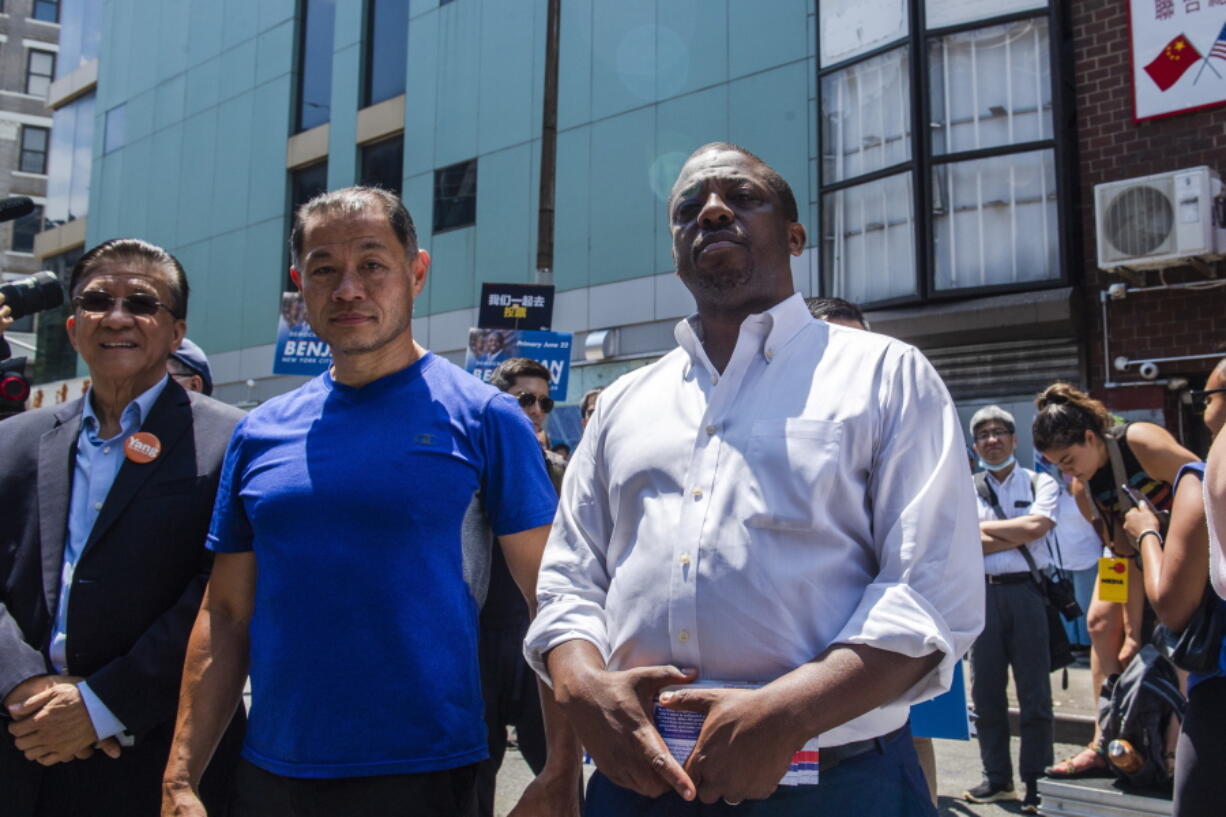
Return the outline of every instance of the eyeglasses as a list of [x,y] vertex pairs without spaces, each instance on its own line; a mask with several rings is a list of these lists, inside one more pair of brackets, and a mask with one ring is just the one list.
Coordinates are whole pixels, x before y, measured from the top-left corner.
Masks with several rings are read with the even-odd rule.
[[144,293],[136,293],[120,298],[102,290],[90,290],[75,296],[72,300],[74,307],[81,311],[89,313],[109,313],[114,307],[115,301],[122,301],[127,312],[134,316],[155,316],[160,308],[171,312],[170,307],[159,301],[155,295]]
[[986,429],[975,433],[974,438],[975,442],[985,442],[993,438],[1000,439],[1012,435],[1013,432],[1003,429]]
[[1188,402],[1202,411],[1208,408],[1209,396],[1216,394],[1226,393],[1226,388],[1214,388],[1216,389],[1198,390],[1192,390],[1188,392]]
[[549,397],[542,397],[538,398],[535,394],[525,392],[515,396],[522,408],[527,409],[538,404],[542,413],[550,413],[554,407],[555,401]]

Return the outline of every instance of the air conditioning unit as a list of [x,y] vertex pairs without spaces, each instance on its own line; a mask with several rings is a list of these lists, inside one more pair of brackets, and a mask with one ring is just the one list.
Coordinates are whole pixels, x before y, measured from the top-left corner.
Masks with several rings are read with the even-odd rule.
[[1158,268],[1223,257],[1226,252],[1226,231],[1221,222],[1218,200],[1222,193],[1222,183],[1216,171],[1203,166],[1095,185],[1095,206],[1098,266],[1105,270],[1119,269],[1138,270]]

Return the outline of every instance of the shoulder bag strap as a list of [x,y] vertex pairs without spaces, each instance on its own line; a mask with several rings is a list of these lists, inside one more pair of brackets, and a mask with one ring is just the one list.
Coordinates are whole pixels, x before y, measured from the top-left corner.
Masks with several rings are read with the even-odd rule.
[[1007,520],[1008,518],[999,504],[999,500],[994,490],[988,480],[988,475],[986,471],[980,471],[973,475],[974,482],[977,494],[986,503],[990,506],[999,520]]

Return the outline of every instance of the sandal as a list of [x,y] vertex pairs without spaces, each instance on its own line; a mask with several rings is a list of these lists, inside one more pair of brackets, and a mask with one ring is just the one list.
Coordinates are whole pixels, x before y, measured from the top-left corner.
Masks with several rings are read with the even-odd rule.
[[1108,774],[1109,770],[1100,745],[1092,743],[1073,757],[1064,760],[1046,769],[1044,773],[1047,777],[1062,779],[1073,779]]

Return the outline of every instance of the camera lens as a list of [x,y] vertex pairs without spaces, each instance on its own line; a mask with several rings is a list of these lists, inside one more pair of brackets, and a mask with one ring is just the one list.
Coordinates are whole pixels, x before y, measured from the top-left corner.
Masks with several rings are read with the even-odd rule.
[[59,306],[64,300],[64,294],[55,273],[44,271],[0,286],[0,292],[5,296],[4,304],[10,307],[14,319]]

